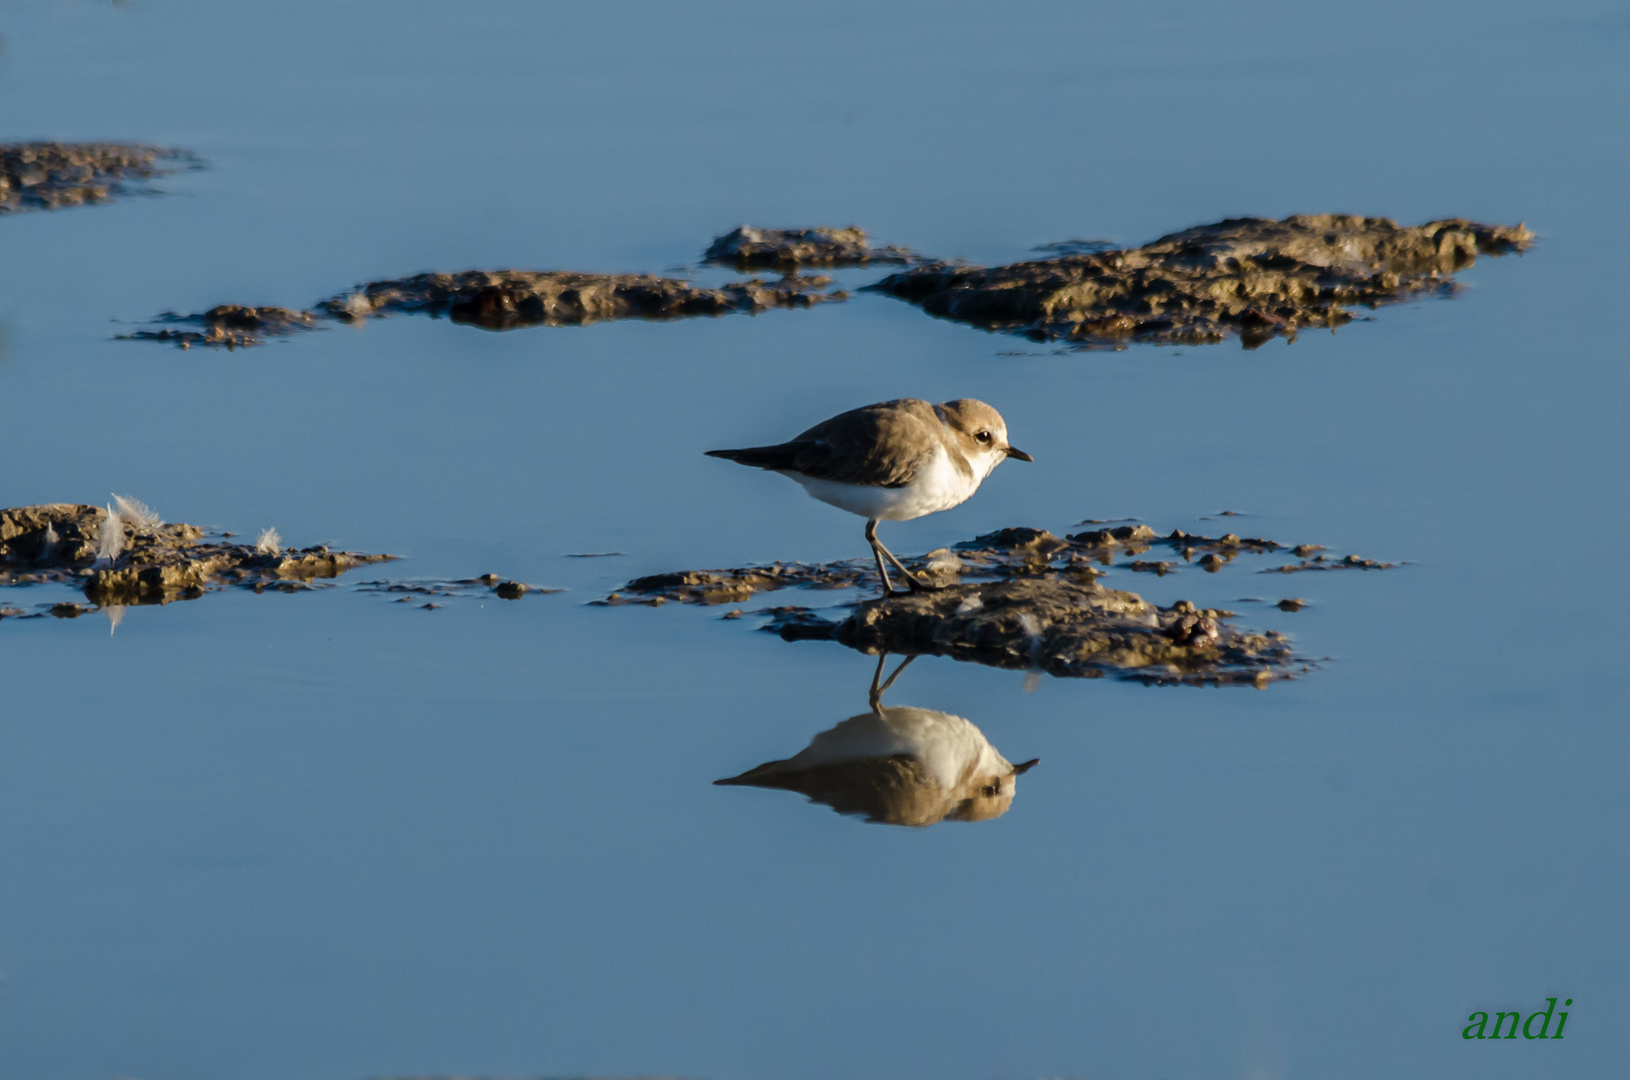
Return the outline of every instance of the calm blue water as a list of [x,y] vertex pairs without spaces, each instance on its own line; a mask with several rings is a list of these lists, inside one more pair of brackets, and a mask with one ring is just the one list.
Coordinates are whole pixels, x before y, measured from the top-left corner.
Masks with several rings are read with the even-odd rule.
[[[166,180],[167,196],[0,220],[0,506],[136,494],[170,519],[403,555],[393,577],[501,574],[569,590],[513,603],[459,598],[432,612],[343,588],[297,596],[226,594],[105,619],[0,621],[0,1076],[21,1080],[350,1080],[393,1075],[675,1075],[735,1080],[1611,1076],[1630,995],[1626,931],[1625,533],[1624,175],[1630,164],[1630,18],[1620,5],[1011,5],[95,4],[64,1],[0,5],[0,138],[128,139],[189,147],[213,167]],[[883,532],[905,554],[1016,523],[1061,530],[1088,516],[1312,542],[1413,565],[1383,574],[1113,576],[1109,584],[1243,610],[1245,625],[1287,630],[1322,669],[1260,693],[1055,681],[924,658],[887,700],[967,716],[1011,759],[1042,758],[1000,820],[911,830],[865,825],[783,792],[711,787],[862,710],[873,661],[830,644],[787,644],[710,610],[587,607],[628,577],[666,569],[864,555],[860,525],[776,478],[701,457],[705,448],[778,440],[842,408],[901,395],[990,400],[1037,463],[1007,465],[963,508]],[[1298,343],[1070,354],[944,322],[878,295],[797,313],[495,333],[404,317],[229,354],[109,341],[125,321],[225,302],[307,305],[362,280],[473,266],[655,272],[688,263],[733,225],[861,224],[881,241],[991,263],[1070,236],[1133,243],[1223,216],[1332,211],[1529,223],[1541,240],[1526,257],[1479,261],[1459,299],[1412,304]],[[1552,995],[1575,999],[1564,1043],[1461,1040],[1470,1011],[1539,1008]],[[1300,614],[1232,601],[1306,597]]]

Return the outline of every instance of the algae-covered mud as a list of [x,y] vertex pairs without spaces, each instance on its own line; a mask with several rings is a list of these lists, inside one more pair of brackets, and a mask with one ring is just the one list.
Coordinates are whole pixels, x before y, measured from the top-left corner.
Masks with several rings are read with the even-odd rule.
[[262,344],[268,336],[284,336],[316,328],[316,317],[310,312],[274,307],[250,307],[225,303],[198,315],[186,315],[170,312],[158,316],[153,322],[164,325],[159,329],[143,329],[116,337],[121,340],[145,340],[169,342],[186,349],[196,345],[234,349]]
[[1453,275],[1484,255],[1526,251],[1534,237],[1524,226],[1485,225],[1457,218],[1407,228],[1387,219],[1340,215],[1297,215],[1278,221],[1245,217],[1187,229],[1136,249],[1105,250],[1101,241],[1072,240],[1042,247],[1060,256],[989,268],[923,260],[903,247],[874,247],[860,228],[757,229],[745,225],[715,240],[703,256],[704,263],[778,269],[784,277],[728,282],[715,288],[655,275],[510,270],[431,273],[364,284],[315,304],[316,312],[225,304],[195,316],[168,312],[153,320],[159,326],[120,337],[238,349],[315,326],[315,317],[352,321],[398,313],[427,314],[492,330],[585,324],[627,318],[663,320],[804,307],[848,298],[825,276],[798,274],[799,266],[856,266],[875,262],[920,263],[864,288],[915,303],[931,315],[1042,340],[1061,339],[1085,348],[1120,347],[1129,342],[1208,345],[1237,335],[1248,349],[1312,326],[1334,328],[1354,319],[1352,309],[1401,302],[1427,293],[1450,294],[1456,287]]
[[422,274],[407,279],[372,282],[322,302],[319,310],[336,319],[357,319],[394,313],[424,313],[494,330],[528,326],[580,325],[625,318],[672,319],[743,312],[755,313],[776,308],[802,307],[845,298],[842,293],[826,293],[830,278],[792,275],[772,281],[754,279],[708,288],[680,279],[638,274],[598,274],[561,271],[506,271]]
[[106,507],[72,504],[49,504],[0,510],[0,587],[58,583],[79,587],[90,601],[102,606],[160,604],[202,596],[208,591],[227,587],[287,591],[309,587],[314,580],[334,578],[358,566],[390,560],[389,555],[334,551],[324,545],[300,549],[284,548],[275,530],[265,530],[253,545],[235,543],[225,534],[209,534],[195,525],[164,522],[145,505],[125,497]]
[[538,326],[584,325],[618,319],[667,320],[806,307],[848,299],[842,290],[830,290],[831,278],[793,273],[772,280],[755,278],[708,287],[682,279],[639,274],[600,274],[565,271],[500,270],[421,274],[411,277],[370,282],[317,303],[312,311],[224,304],[198,315],[166,313],[153,320],[157,327],[119,336],[123,339],[171,342],[185,349],[195,345],[236,349],[264,343],[265,338],[316,328],[322,319],[349,323],[396,314],[422,314],[497,331]]
[[[232,533],[211,533],[195,525],[165,522],[143,502],[117,495],[107,507],[61,503],[0,509],[0,588],[57,584],[79,589],[95,609],[68,602],[37,605],[39,612],[69,618],[89,611],[196,599],[211,591],[234,587],[257,591],[294,592],[308,590],[361,566],[392,561],[395,556],[331,550],[326,544],[302,548],[285,547],[276,529],[263,529],[252,544],[234,542]],[[458,579],[377,580],[357,583],[355,592],[386,595],[399,602],[419,602],[422,607],[437,609],[439,599],[494,596],[506,600],[561,591],[490,574]],[[27,611],[14,605],[0,605],[0,617],[25,616]]]
[[1018,778],[1040,762],[1036,758],[1014,765],[995,748],[980,728],[963,717],[932,709],[882,705],[881,696],[912,660],[908,656],[885,683],[878,684],[887,657],[880,655],[869,698],[870,711],[850,717],[813,737],[807,747],[789,758],[768,761],[738,775],[715,781],[719,786],[747,786],[796,792],[841,814],[859,816],[872,823],[924,827],[945,821],[978,822],[1000,817],[1012,807]]
[[891,246],[873,247],[865,230],[853,226],[845,228],[819,227],[796,229],[760,229],[744,225],[714,240],[704,255],[704,262],[744,269],[751,267],[788,267],[802,265],[831,266],[853,266],[871,263],[906,263],[918,258],[907,249]]
[[1378,306],[1454,289],[1453,275],[1473,263],[1478,254],[1500,255],[1529,248],[1534,235],[1526,229],[1447,219],[1407,228],[1387,219],[1341,215],[1296,215],[1280,221],[1254,218],[1230,219],[1173,233],[1135,250],[1079,250],[1061,257],[988,268],[939,263],[896,272],[870,288],[918,305],[931,315],[1041,340],[1060,339],[1085,347],[1117,347],[1130,341],[1206,345],[1237,335],[1248,348],[1280,335],[1293,340],[1300,327],[1336,327],[1355,318],[1350,308]]
[[201,167],[201,161],[187,151],[140,144],[98,143],[29,142],[0,144],[0,214],[39,210],[53,210],[108,201],[118,196],[152,191],[140,182],[189,168]]
[[[767,620],[763,627],[789,640],[831,640],[866,653],[935,654],[1001,667],[1034,670],[1067,677],[1121,677],[1156,683],[1240,683],[1256,685],[1291,676],[1305,664],[1281,633],[1247,631],[1231,624],[1235,612],[1181,600],[1163,607],[1131,592],[1106,587],[1098,581],[1111,566],[1166,575],[1189,565],[1213,574],[1244,556],[1267,557],[1288,547],[1275,541],[1229,534],[1211,537],[1176,530],[1162,536],[1146,525],[1123,525],[1060,536],[1034,528],[1009,528],[904,561],[931,589],[818,610],[796,604],[728,614],[732,618],[753,614]],[[812,589],[877,588],[876,572],[862,561],[819,564],[773,564],[722,570],[676,572],[635,579],[597,604],[658,606],[664,603],[735,604],[759,593],[797,587]],[[1328,561],[1329,568],[1384,568],[1392,565],[1352,556]],[[1168,547],[1181,562],[1139,558],[1156,545]],[[1292,552],[1323,559],[1317,545],[1297,545]]]

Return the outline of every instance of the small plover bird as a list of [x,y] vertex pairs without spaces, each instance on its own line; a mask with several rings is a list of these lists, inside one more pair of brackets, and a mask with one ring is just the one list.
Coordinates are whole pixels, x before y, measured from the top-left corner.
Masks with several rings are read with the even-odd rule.
[[1006,423],[995,408],[974,399],[960,399],[935,405],[919,399],[900,399],[862,407],[834,416],[785,443],[759,447],[707,451],[708,455],[780,473],[800,483],[811,497],[866,518],[865,535],[876,560],[886,597],[895,594],[884,559],[902,573],[911,591],[930,588],[907,569],[877,538],[876,525],[883,520],[908,520],[955,507],[970,497],[996,466],[1010,456],[1028,462],[1034,458],[1008,443]]

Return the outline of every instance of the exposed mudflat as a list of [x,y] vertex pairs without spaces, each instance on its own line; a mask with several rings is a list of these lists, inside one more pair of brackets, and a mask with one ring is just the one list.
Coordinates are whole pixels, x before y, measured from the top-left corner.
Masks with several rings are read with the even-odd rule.
[[117,337],[121,340],[146,340],[170,342],[184,349],[195,345],[236,349],[262,344],[268,336],[283,336],[316,328],[316,317],[310,312],[274,307],[250,307],[229,304],[218,306],[198,315],[185,315],[169,311],[157,317],[155,323],[172,324],[156,330],[143,329]]
[[[764,617],[764,628],[790,640],[832,640],[867,653],[940,654],[1001,667],[1037,670],[1061,676],[1096,677],[1108,674],[1150,682],[1261,684],[1290,676],[1301,665],[1283,634],[1245,631],[1229,624],[1235,613],[1179,601],[1162,608],[1131,592],[1104,587],[1098,580],[1110,566],[1169,574],[1194,566],[1213,574],[1243,556],[1265,557],[1288,549],[1277,541],[1226,534],[1212,538],[1177,530],[1162,536],[1146,525],[1123,525],[1060,536],[1033,528],[1009,528],[905,561],[933,590],[858,602],[821,610],[799,605],[731,612],[727,617]],[[737,604],[759,593],[794,587],[810,589],[880,588],[874,568],[863,559],[823,564],[775,564],[709,571],[684,571],[638,578],[596,604],[604,605]],[[1353,556],[1337,559],[1317,555],[1332,568],[1383,568],[1391,566]],[[1154,562],[1140,557],[1158,544],[1175,552],[1174,560]],[[1301,544],[1291,551],[1309,557],[1321,547]]]
[[200,167],[199,159],[185,151],[138,144],[30,142],[0,144],[0,214],[36,210],[53,210],[108,201],[117,196],[145,190],[138,183],[187,168]]
[[704,262],[746,269],[750,267],[851,266],[873,263],[905,263],[915,261],[917,256],[903,247],[873,247],[866,232],[858,227],[815,227],[799,229],[760,229],[744,225],[714,240],[704,255]]
[[685,280],[648,275],[509,270],[422,274],[407,279],[372,282],[317,305],[329,317],[355,319],[398,312],[443,315],[455,321],[496,330],[545,325],[579,325],[624,318],[669,319],[801,307],[845,298],[843,294],[823,291],[832,282],[823,277],[793,275],[770,281],[752,279],[708,289]]
[[1453,275],[1473,263],[1478,254],[1500,255],[1530,247],[1534,235],[1523,227],[1490,226],[1455,218],[1407,228],[1387,219],[1340,215],[1298,215],[1279,221],[1253,218],[1231,219],[1174,233],[1134,250],[1078,251],[1061,257],[988,268],[939,263],[903,269],[868,288],[917,304],[930,314],[992,330],[1021,333],[1038,340],[1061,339],[1086,347],[1118,347],[1130,341],[1192,344],[1217,343],[1236,335],[1250,348],[1280,335],[1293,340],[1300,327],[1336,327],[1354,318],[1351,307],[1372,307],[1454,289]]
[[1216,343],[1237,335],[1248,349],[1311,326],[1334,328],[1353,319],[1353,307],[1373,307],[1455,289],[1453,274],[1475,262],[1477,254],[1500,255],[1530,247],[1534,235],[1522,226],[1490,226],[1455,218],[1407,228],[1386,219],[1313,214],[1282,220],[1234,219],[1177,232],[1138,249],[1102,250],[1100,241],[1069,241],[1047,246],[1060,256],[990,268],[923,260],[901,247],[873,247],[861,228],[755,229],[745,225],[714,241],[703,262],[775,269],[784,275],[703,286],[681,278],[568,271],[478,270],[372,281],[314,304],[312,311],[224,304],[200,314],[166,313],[122,338],[235,349],[315,327],[321,318],[350,322],[400,313],[425,314],[492,330],[584,324],[630,318],[662,320],[807,307],[848,298],[826,276],[798,274],[799,266],[853,266],[874,262],[919,263],[865,288],[912,302],[932,315],[1043,340],[1062,339],[1086,348],[1120,347],[1131,341],[1176,344]]
[[164,523],[140,504],[125,499],[112,509],[78,504],[50,504],[0,510],[0,587],[61,582],[81,588],[88,600],[101,606],[159,604],[201,596],[208,590],[231,586],[288,591],[306,587],[318,579],[333,578],[357,566],[389,560],[391,556],[329,550],[326,546],[285,550],[271,532],[254,545],[233,543],[225,536],[209,535],[194,525]]
[[[265,529],[253,544],[235,543],[229,533],[209,533],[197,526],[162,522],[151,509],[131,499],[118,497],[108,508],[77,504],[54,504],[0,509],[0,588],[55,584],[79,588],[93,607],[70,602],[39,604],[32,615],[19,605],[0,603],[0,617],[75,617],[88,612],[195,599],[209,592],[234,586],[255,591],[295,592],[314,588],[357,567],[393,560],[395,556],[331,550],[328,546],[285,548],[275,530]],[[489,573],[470,578],[361,581],[354,591],[393,596],[397,601],[435,610],[447,598],[492,597],[507,600],[562,591]]]
[[806,307],[848,299],[843,291],[829,291],[832,280],[823,276],[790,274],[771,280],[755,278],[709,288],[682,279],[636,274],[598,274],[567,271],[498,270],[419,274],[413,277],[370,282],[315,304],[312,311],[225,304],[196,315],[168,312],[153,319],[155,326],[119,336],[123,340],[166,341],[187,349],[195,345],[233,349],[262,344],[268,338],[316,328],[324,320],[353,322],[395,314],[424,314],[497,331],[526,327],[578,325],[629,318],[664,320]]

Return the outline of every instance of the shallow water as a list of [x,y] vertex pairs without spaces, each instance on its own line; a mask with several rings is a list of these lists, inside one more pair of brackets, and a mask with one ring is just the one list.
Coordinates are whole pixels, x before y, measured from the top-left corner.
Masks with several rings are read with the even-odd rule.
[[[0,621],[0,1074],[21,1079],[665,1074],[704,1077],[1584,1076],[1606,1074],[1630,992],[1623,921],[1627,678],[1622,653],[1626,364],[1620,332],[1630,17],[1611,5],[1376,5],[1320,14],[1295,6],[823,6],[192,5],[9,3],[0,62],[0,138],[134,139],[193,149],[212,167],[163,181],[170,194],[0,220],[0,506],[137,495],[177,521],[403,556],[391,576],[461,578],[488,571],[568,591],[510,603],[464,597],[431,612],[347,587],[293,596],[231,592],[106,619]],[[1037,463],[1006,465],[960,509],[882,530],[902,555],[1000,528],[1136,516],[1154,526],[1259,534],[1412,565],[1380,574],[1110,576],[1106,585],[1241,610],[1243,624],[1289,631],[1320,669],[1261,692],[1046,680],[925,657],[903,674],[886,701],[968,717],[1012,760],[1041,757],[999,820],[915,830],[868,825],[784,792],[712,787],[863,710],[873,661],[832,644],[783,642],[705,609],[599,609],[585,602],[644,572],[863,555],[860,525],[775,478],[702,457],[705,448],[778,440],[842,408],[899,395],[990,400]],[[405,316],[229,353],[110,341],[126,322],[228,302],[304,306],[363,280],[470,266],[654,272],[695,263],[711,238],[736,225],[862,224],[878,242],[993,263],[1072,236],[1133,243],[1224,216],[1332,211],[1529,223],[1541,240],[1526,257],[1478,261],[1457,299],[1409,304],[1298,342],[1073,354],[948,323],[876,294],[808,311],[497,333]],[[1462,1041],[1470,1011],[1539,1007],[1552,995],[1575,999],[1565,1044]],[[1293,615],[1240,597],[1308,599]]]

